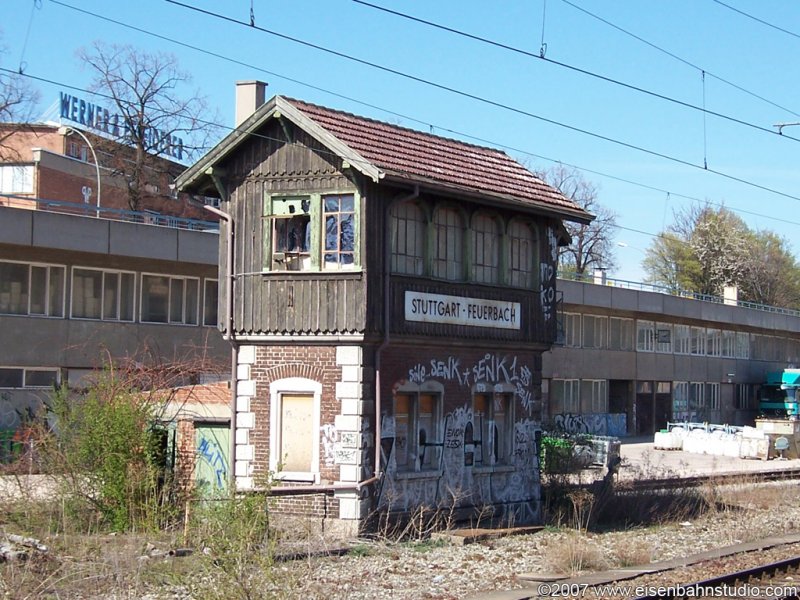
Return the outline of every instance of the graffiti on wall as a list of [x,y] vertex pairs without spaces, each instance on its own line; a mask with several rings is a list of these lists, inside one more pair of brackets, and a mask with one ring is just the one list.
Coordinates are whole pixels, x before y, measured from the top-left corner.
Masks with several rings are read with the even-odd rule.
[[540,283],[541,287],[540,296],[540,301],[545,321],[549,320],[552,316],[555,299],[555,265],[557,264],[558,252],[558,241],[555,230],[551,227],[547,227],[547,232],[548,258],[540,263]]
[[536,523],[539,518],[538,494],[535,490],[539,479],[538,448],[541,428],[539,423],[528,419],[514,423],[513,431],[508,431],[507,435],[512,436],[511,453],[501,464],[492,465],[477,459],[476,448],[480,435],[480,426],[474,423],[472,408],[461,406],[444,416],[439,433],[440,438],[432,443],[439,451],[429,473],[423,477],[423,471],[417,471],[414,477],[407,477],[397,468],[394,453],[397,449],[395,444],[396,424],[394,418],[388,416],[383,419],[382,444],[385,450],[387,474],[379,493],[378,506],[395,511],[411,511],[419,507],[445,507],[454,504],[464,506],[494,506],[493,516],[501,521],[511,523]]
[[568,413],[554,415],[553,420],[556,430],[572,434],[585,434],[618,437],[627,435],[627,416],[623,413],[572,414]]
[[208,437],[201,435],[198,444],[197,450],[199,459],[213,474],[213,484],[217,490],[221,490],[225,489],[227,476],[227,464],[225,452],[215,437]]
[[458,357],[449,356],[445,359],[431,359],[428,364],[419,363],[408,370],[408,381],[417,385],[433,379],[456,383],[463,388],[475,385],[477,392],[504,391],[503,384],[513,386],[515,396],[521,401],[523,407],[530,417],[536,398],[532,387],[532,371],[527,365],[519,364],[517,356],[510,357],[487,353],[484,357],[471,365],[462,363]]
[[335,461],[335,457],[337,437],[337,432],[335,424],[331,423],[327,423],[320,426],[322,453],[322,457],[325,465],[329,467],[334,465]]

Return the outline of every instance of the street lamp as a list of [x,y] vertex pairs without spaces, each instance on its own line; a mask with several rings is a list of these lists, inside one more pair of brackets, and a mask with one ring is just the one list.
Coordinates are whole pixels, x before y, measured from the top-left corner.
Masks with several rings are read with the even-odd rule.
[[66,136],[72,133],[78,134],[87,144],[92,154],[95,164],[96,170],[97,184],[96,217],[100,217],[100,205],[101,197],[100,192],[101,180],[99,163],[93,145],[85,134],[81,130],[66,126],[62,126],[57,129],[59,134]]

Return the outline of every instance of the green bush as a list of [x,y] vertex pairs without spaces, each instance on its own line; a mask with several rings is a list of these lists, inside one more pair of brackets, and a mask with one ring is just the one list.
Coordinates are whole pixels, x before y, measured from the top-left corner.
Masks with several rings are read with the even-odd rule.
[[175,518],[177,509],[169,497],[172,490],[165,468],[164,455],[165,432],[155,421],[156,408],[150,396],[122,387],[109,375],[83,394],[75,394],[63,389],[56,392],[51,408],[55,435],[46,447],[45,454],[50,470],[64,474],[67,509],[84,512],[88,507],[98,512],[102,523],[117,532],[140,529],[153,530],[161,528]]

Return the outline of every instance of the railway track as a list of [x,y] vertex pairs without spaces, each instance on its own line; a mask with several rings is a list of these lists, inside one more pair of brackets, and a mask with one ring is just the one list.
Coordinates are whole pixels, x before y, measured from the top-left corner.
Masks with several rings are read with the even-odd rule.
[[666,586],[646,586],[654,589],[648,589],[646,595],[637,596],[635,600],[664,599],[682,600],[688,598],[712,597],[717,598],[766,598],[778,600],[796,599],[800,593],[800,579],[791,578],[800,571],[800,555],[789,558],[689,583]]
[[690,476],[631,480],[624,479],[615,481],[615,485],[619,490],[628,488],[635,491],[659,490],[677,487],[682,488],[703,486],[711,482],[721,485],[745,482],[752,483],[764,483],[768,482],[800,480],[800,468],[792,468],[790,469],[779,469],[768,471],[759,471]]

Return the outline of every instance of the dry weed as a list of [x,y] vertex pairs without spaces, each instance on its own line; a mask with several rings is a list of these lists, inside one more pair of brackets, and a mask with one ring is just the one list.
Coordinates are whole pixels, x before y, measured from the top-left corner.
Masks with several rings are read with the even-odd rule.
[[584,571],[599,571],[609,567],[601,549],[590,537],[580,533],[569,532],[558,543],[549,545],[545,560],[546,567],[554,572],[566,574],[572,576]]

